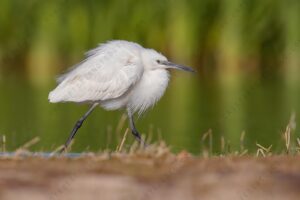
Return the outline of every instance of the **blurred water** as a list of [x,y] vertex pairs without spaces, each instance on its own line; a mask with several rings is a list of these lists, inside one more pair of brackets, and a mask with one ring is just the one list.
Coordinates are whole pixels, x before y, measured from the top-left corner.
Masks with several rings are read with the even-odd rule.
[[[220,152],[220,146],[221,135],[229,142],[232,149],[239,149],[241,132],[245,131],[245,147],[254,153],[256,149],[255,143],[257,142],[265,146],[273,145],[272,149],[280,151],[283,147],[282,134],[289,120],[292,111],[300,114],[300,108],[298,103],[300,86],[288,92],[283,82],[275,78],[259,82],[242,82],[226,89],[221,86],[214,81],[202,80],[197,76],[176,72],[173,76],[168,89],[164,96],[154,108],[138,119],[136,123],[140,132],[152,136],[152,141],[157,141],[161,136],[175,152],[185,149],[198,154],[202,149],[200,137],[211,128],[213,135],[213,152]],[[1,95],[0,100],[0,135],[6,135],[6,147],[9,152],[13,150],[37,136],[41,139],[39,143],[30,148],[35,151],[50,151],[64,143],[75,122],[88,109],[87,105],[77,105],[73,103],[49,104],[47,98],[48,92],[55,87],[54,82],[46,87],[36,88],[26,81],[21,79],[1,79],[0,86]],[[124,111],[105,111],[100,108],[94,111],[79,131],[72,149],[76,153],[84,150],[99,151],[107,148],[115,149],[127,126],[127,120],[120,133],[116,133],[116,128]],[[130,134],[125,144],[131,145],[134,139]],[[296,122],[300,121],[296,117]]]

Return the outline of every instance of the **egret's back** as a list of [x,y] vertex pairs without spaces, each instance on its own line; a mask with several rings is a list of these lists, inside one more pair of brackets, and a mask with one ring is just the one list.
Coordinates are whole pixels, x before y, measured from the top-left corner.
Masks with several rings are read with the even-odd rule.
[[49,95],[49,100],[54,103],[57,102],[91,102],[104,101],[117,98],[124,94],[134,85],[139,81],[143,73],[143,68],[140,54],[142,47],[135,43],[124,41],[111,41],[100,46],[88,52],[87,52],[85,60],[74,67],[68,72],[60,77],[58,80],[59,84]]

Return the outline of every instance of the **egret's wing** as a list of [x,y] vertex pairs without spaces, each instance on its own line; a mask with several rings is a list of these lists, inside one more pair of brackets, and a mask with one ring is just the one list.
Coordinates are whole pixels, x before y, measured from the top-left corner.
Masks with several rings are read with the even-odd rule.
[[102,45],[95,49],[87,53],[87,58],[82,62],[76,66],[70,71],[59,78],[60,83],[49,95],[49,99],[51,102],[70,101],[76,102],[97,101],[102,101],[117,98],[121,96],[129,90],[141,77],[143,72],[143,68],[141,63],[139,55],[141,48],[138,44],[121,41],[114,41]]

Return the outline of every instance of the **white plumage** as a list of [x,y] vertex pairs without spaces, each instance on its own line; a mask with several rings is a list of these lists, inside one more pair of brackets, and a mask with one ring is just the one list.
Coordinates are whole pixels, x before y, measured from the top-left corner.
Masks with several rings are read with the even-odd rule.
[[139,45],[127,42],[114,41],[101,45],[95,49],[88,52],[84,61],[77,65],[69,72],[61,76],[58,80],[60,83],[56,89],[50,93],[49,98],[50,102],[70,101],[74,102],[97,101],[101,101],[118,98],[122,95],[142,77],[143,69],[139,56],[139,49],[142,49]]
[[[152,49],[147,49],[135,43],[121,40],[115,40],[100,45],[96,48],[86,53],[86,59],[58,78],[59,85],[49,93],[49,101],[53,103],[64,102],[90,103],[99,105],[108,110],[113,110],[122,108],[126,108],[131,118],[136,111],[140,114],[153,105],[162,97],[168,84],[169,76],[168,68],[174,68],[189,71],[194,71],[190,68],[175,64],[168,61],[166,57]],[[132,121],[132,129],[134,125]]]
[[147,60],[143,60],[143,54],[151,55],[155,56],[159,59],[166,60],[164,56],[152,50],[146,49],[135,43],[124,41],[112,41],[101,45],[95,49],[86,53],[86,59],[75,67],[70,71],[58,78],[59,85],[49,95],[49,99],[51,103],[62,102],[98,102],[105,108],[109,110],[119,109],[126,106],[134,112],[138,111],[143,112],[157,101],[163,94],[167,86],[169,78],[167,69],[160,69],[152,70],[147,68]]

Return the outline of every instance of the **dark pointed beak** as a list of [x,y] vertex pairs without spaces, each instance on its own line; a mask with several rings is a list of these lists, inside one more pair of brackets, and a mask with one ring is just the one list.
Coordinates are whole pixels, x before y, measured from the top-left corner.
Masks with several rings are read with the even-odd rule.
[[161,61],[161,65],[162,64],[166,66],[168,67],[166,68],[171,68],[180,70],[189,72],[196,73],[196,71],[190,67],[185,66],[177,64],[167,61]]

